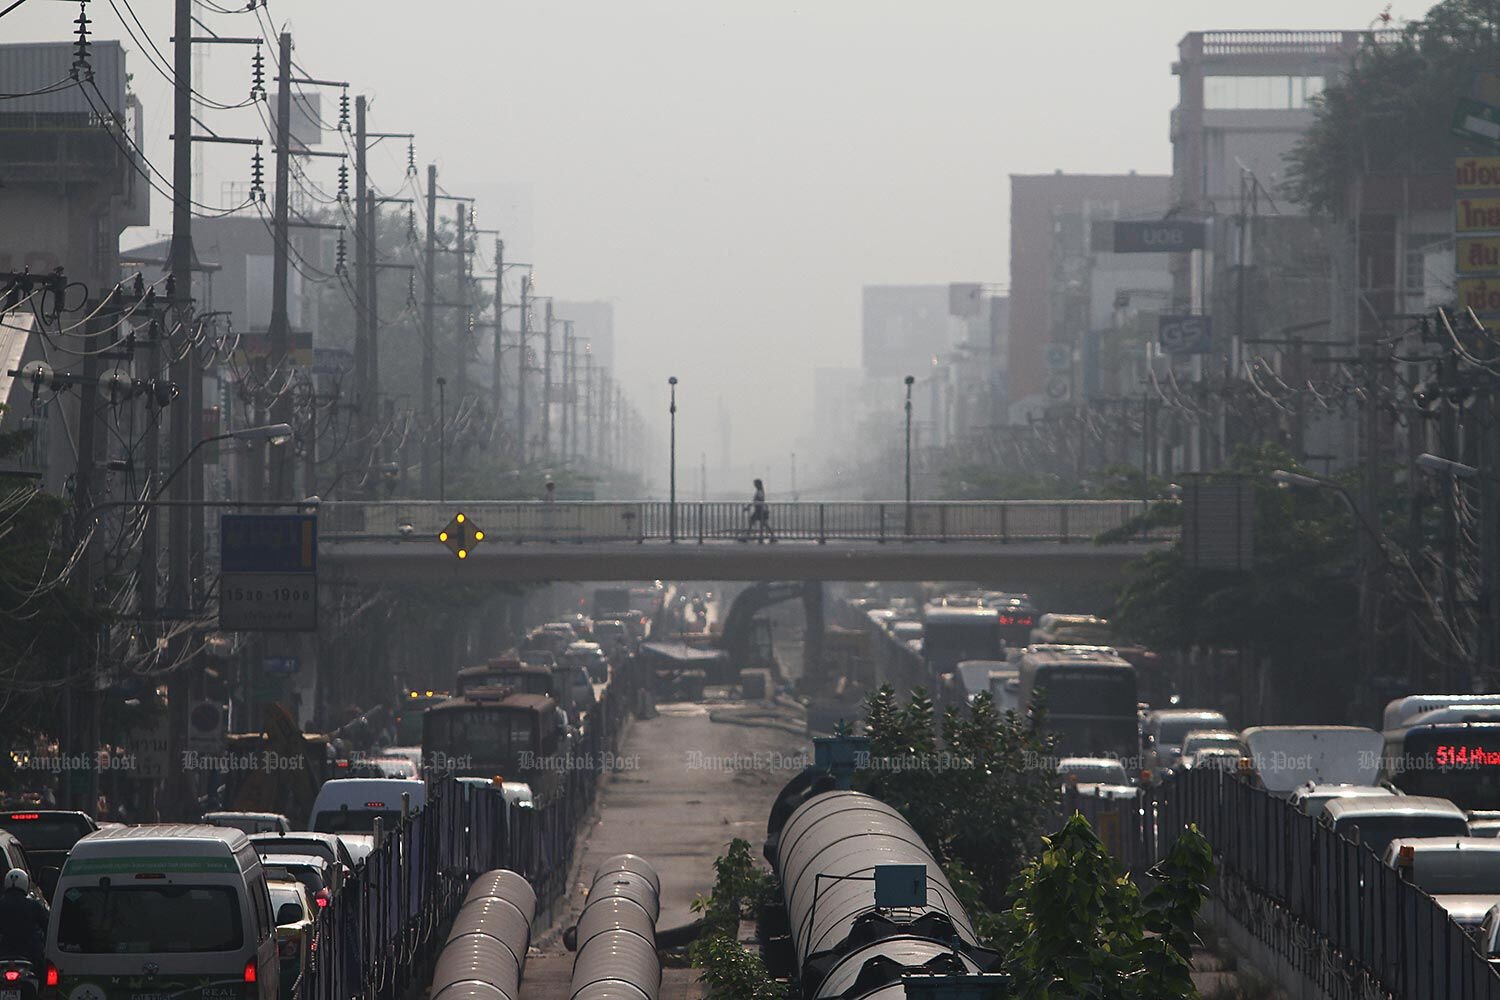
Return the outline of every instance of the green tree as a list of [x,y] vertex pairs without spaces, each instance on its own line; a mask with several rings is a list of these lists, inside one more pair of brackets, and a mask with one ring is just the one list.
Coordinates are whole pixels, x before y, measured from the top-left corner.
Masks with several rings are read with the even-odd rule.
[[1364,38],[1344,76],[1330,84],[1315,100],[1315,120],[1289,155],[1287,189],[1293,198],[1318,213],[1347,215],[1349,186],[1361,174],[1374,172],[1451,170],[1453,158],[1465,152],[1465,144],[1448,132],[1458,98],[1470,95],[1476,75],[1500,67],[1500,5],[1493,0],[1443,0],[1428,11],[1425,17],[1398,30]]
[[1004,970],[1012,976],[1017,996],[1026,1000],[1058,1000],[1086,997],[1102,1000],[1185,1000],[1198,997],[1188,973],[1192,949],[1196,942],[1192,927],[1213,870],[1210,849],[1194,826],[1183,833],[1162,863],[1153,870],[1154,884],[1143,899],[1137,887],[1109,855],[1082,816],[1075,814],[1058,833],[1044,839],[1043,853],[1019,875],[1013,888],[1015,900],[1003,918]]
[[774,879],[755,864],[750,844],[739,837],[729,843],[726,853],[715,860],[715,883],[709,896],[696,898],[691,908],[702,915],[703,931],[690,947],[689,956],[692,965],[703,970],[701,981],[707,985],[709,1000],[781,1000],[785,995],[784,985],[771,977],[762,960],[742,947],[737,938],[740,920],[757,918],[762,905],[770,900],[775,891]]
[[[1179,543],[1138,560],[1119,596],[1113,620],[1121,633],[1157,650],[1179,650],[1197,646],[1252,650],[1269,657],[1276,671],[1288,678],[1297,677],[1300,696],[1315,705],[1344,703],[1336,694],[1358,681],[1354,652],[1358,604],[1355,567],[1357,527],[1345,506],[1327,490],[1280,489],[1271,479],[1273,469],[1294,467],[1290,456],[1274,446],[1236,454],[1224,472],[1245,477],[1255,489],[1255,556],[1248,574],[1189,569]],[[1158,511],[1146,516],[1164,520],[1171,516]]]
[[1052,771],[1046,765],[1052,748],[1036,717],[998,712],[988,693],[981,693],[967,709],[945,712],[940,732],[931,699],[921,690],[913,691],[907,703],[899,702],[889,684],[872,694],[867,704],[867,727],[871,742],[869,768],[860,774],[861,788],[900,810],[946,868],[972,882],[976,900],[995,910],[1004,904],[1006,886],[1032,854],[1042,834],[1057,815],[1058,791]]

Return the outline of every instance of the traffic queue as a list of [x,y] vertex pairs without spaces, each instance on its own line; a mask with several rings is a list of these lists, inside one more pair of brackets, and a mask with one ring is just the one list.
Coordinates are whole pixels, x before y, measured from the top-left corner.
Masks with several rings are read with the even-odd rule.
[[545,904],[563,892],[576,828],[590,804],[600,759],[614,748],[627,700],[620,690],[640,641],[649,638],[651,615],[629,609],[608,618],[551,620],[529,630],[516,647],[454,673],[451,691],[410,690],[389,736],[417,739],[352,749],[349,740],[299,732],[284,713],[268,710],[266,730],[230,739],[239,753],[297,755],[278,781],[265,781],[266,767],[228,774],[221,808],[207,809],[195,823],[102,824],[84,812],[24,805],[0,814],[0,864],[5,865],[0,913],[0,999],[158,997],[210,1000],[291,1000],[295,998],[403,995],[414,967],[411,948],[432,934],[434,912],[459,906],[466,878],[503,866],[512,878],[527,879]]

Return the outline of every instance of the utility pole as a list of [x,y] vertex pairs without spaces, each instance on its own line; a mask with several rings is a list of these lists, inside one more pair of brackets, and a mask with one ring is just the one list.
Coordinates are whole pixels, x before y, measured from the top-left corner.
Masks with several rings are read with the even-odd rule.
[[[276,187],[273,224],[273,298],[268,332],[269,356],[273,368],[284,367],[289,348],[290,327],[288,309],[290,150],[292,39],[290,33],[282,32],[279,45],[276,157]],[[292,448],[267,449],[271,466],[271,498],[276,501],[292,500]],[[292,396],[288,386],[284,386],[272,405],[272,422],[292,424]]]
[[[357,441],[363,444],[371,439],[375,415],[375,398],[372,375],[372,346],[375,339],[371,305],[374,276],[374,212],[368,189],[367,158],[367,98],[363,95],[356,95],[355,103],[355,293],[358,306],[355,317],[355,399],[359,408]],[[360,475],[368,477],[373,458],[368,458]]]
[[527,354],[530,329],[530,301],[532,278],[528,272],[522,279],[520,308],[521,314],[517,366],[518,376],[517,399],[517,446],[518,466],[524,468],[528,461],[527,434],[526,390],[528,368]]
[[562,404],[560,409],[561,425],[559,440],[559,451],[562,464],[566,467],[570,456],[570,437],[571,423],[570,414],[572,395],[572,369],[573,321],[565,319],[562,359]]
[[595,447],[595,370],[594,359],[591,352],[586,352],[585,359],[584,392],[584,429],[585,433],[584,454],[589,462],[593,463],[597,457]]
[[496,236],[495,245],[495,259],[494,336],[492,356],[492,384],[491,395],[494,426],[498,431],[503,410],[502,361],[504,322],[504,240]]
[[[174,14],[174,83],[173,192],[172,236],[169,253],[170,329],[184,346],[182,356],[171,365],[170,377],[184,393],[189,391],[197,350],[192,344],[192,275],[195,256],[192,240],[192,0],[176,0]],[[179,476],[171,485],[170,500],[183,505],[175,508],[170,521],[169,548],[168,607],[181,622],[191,619],[191,523],[187,504],[191,499],[191,482]],[[176,759],[185,748],[190,677],[185,670],[173,670],[168,676],[168,711],[169,759]],[[188,398],[170,409],[171,460],[178,462],[191,451],[193,412]],[[179,770],[175,781],[169,785],[168,802],[185,808],[187,795],[186,775]],[[169,645],[168,655],[174,661],[189,643],[180,637]],[[155,541],[153,536],[148,571],[156,574]],[[149,461],[149,472],[154,475],[156,463]]]
[[[437,169],[435,164],[429,164],[427,171],[427,211],[425,257],[425,284],[423,306],[423,325],[421,349],[421,425],[430,432],[433,415],[432,391],[435,378],[435,362],[436,218],[436,199]],[[430,500],[433,491],[431,451],[425,433],[421,462],[421,497]]]
[[[64,702],[63,752],[68,755],[83,755],[100,745],[94,727],[96,695],[91,677],[95,664],[95,638],[91,633],[75,643]],[[76,544],[88,535],[89,527],[84,521],[93,503],[92,483],[96,449],[95,426],[98,401],[96,353],[84,354],[82,361],[83,379],[79,387],[79,418],[77,434],[77,465],[74,481],[73,537]],[[93,601],[92,559],[86,547],[78,561],[72,584],[79,606],[89,608]],[[90,787],[82,793],[69,782],[64,785],[62,804],[87,810],[97,799],[98,768],[89,771]],[[117,288],[109,293],[91,323],[91,333],[98,334],[109,330],[110,307],[118,293]]]
[[551,454],[552,357],[552,334],[554,321],[552,297],[548,297],[545,309],[545,329],[544,333],[541,432],[542,447],[541,452],[544,459]]
[[578,382],[577,339],[574,335],[572,322],[569,321],[567,329],[568,340],[566,347],[567,356],[568,388],[565,404],[568,423],[566,453],[573,458],[578,458],[579,393]]
[[468,206],[460,201],[456,206],[456,275],[458,316],[456,321],[455,352],[455,411],[461,410],[467,391],[467,367],[471,350],[470,307],[468,295],[467,265],[468,255],[466,230]]

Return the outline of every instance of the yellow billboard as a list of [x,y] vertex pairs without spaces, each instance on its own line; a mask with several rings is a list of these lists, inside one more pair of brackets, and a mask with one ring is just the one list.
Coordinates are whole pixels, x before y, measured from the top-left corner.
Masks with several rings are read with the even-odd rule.
[[1480,317],[1500,317],[1500,278],[1464,278],[1457,281],[1458,310],[1471,309]]
[[1464,156],[1455,159],[1455,188],[1459,190],[1500,193],[1500,156]]
[[1456,271],[1461,274],[1500,273],[1500,236],[1489,236],[1485,237],[1470,237],[1458,239],[1455,248]]
[[1490,197],[1459,197],[1455,203],[1455,233],[1473,233],[1493,231],[1500,231],[1500,198]]

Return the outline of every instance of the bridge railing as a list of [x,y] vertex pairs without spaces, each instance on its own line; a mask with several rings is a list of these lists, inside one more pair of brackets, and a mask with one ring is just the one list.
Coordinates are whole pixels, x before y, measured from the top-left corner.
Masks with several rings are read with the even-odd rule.
[[[328,541],[436,536],[460,510],[485,533],[486,542],[730,542],[758,538],[762,533],[751,521],[751,506],[738,502],[662,502],[396,501],[382,502],[334,501],[319,504],[320,535]],[[1086,543],[1105,532],[1120,529],[1145,512],[1148,502],[1132,500],[1013,501],[769,503],[768,536],[789,541],[824,543],[831,541],[892,542]]]

